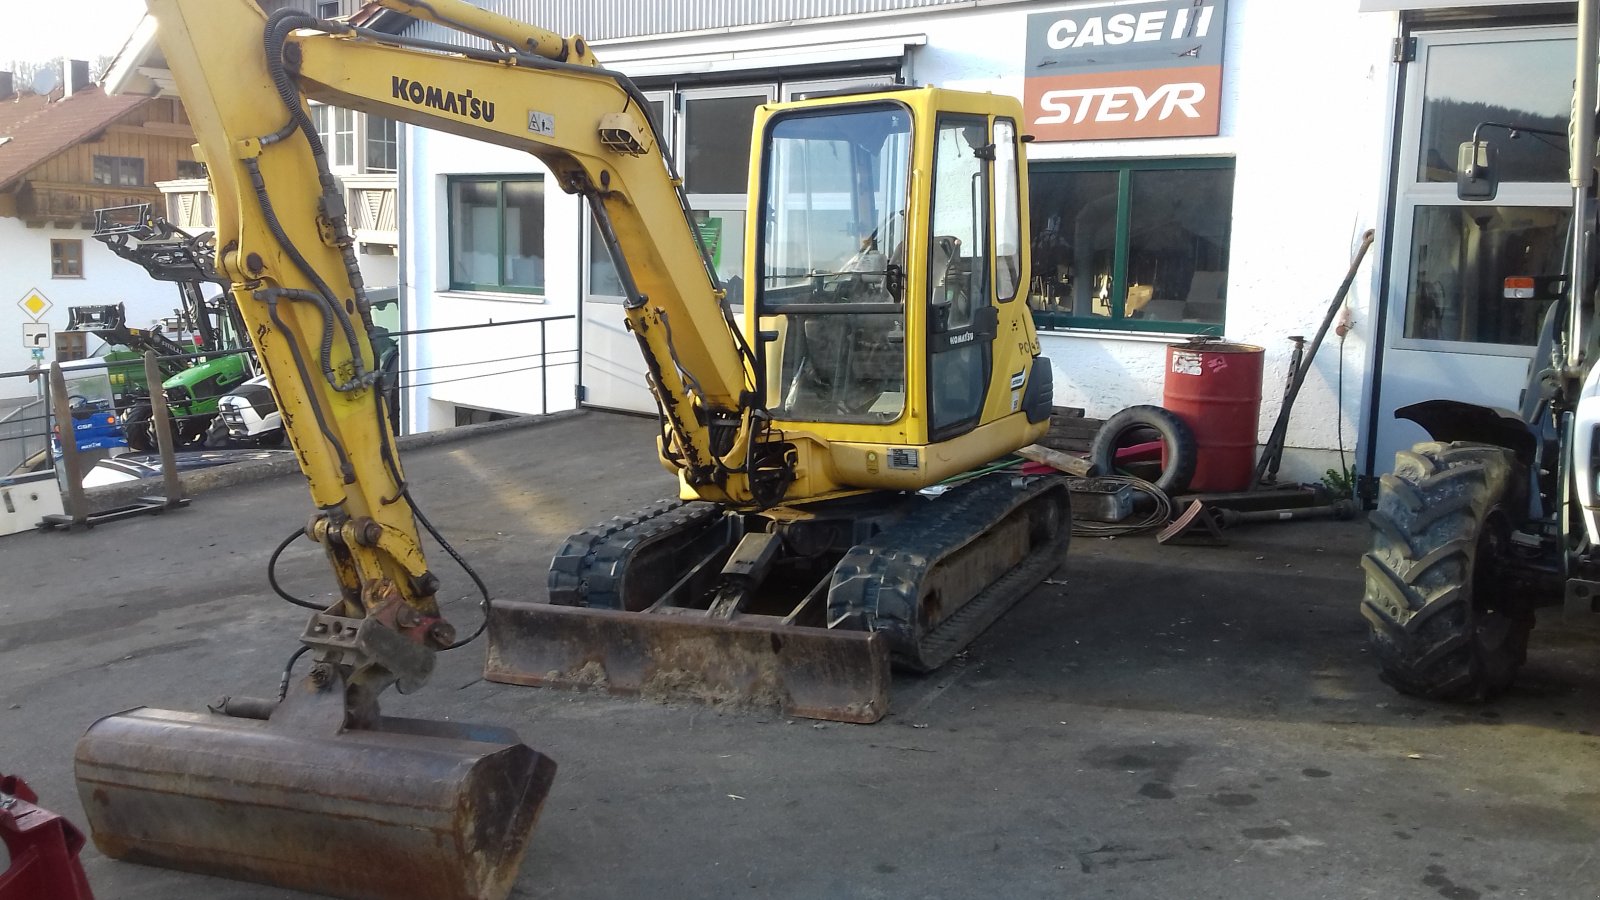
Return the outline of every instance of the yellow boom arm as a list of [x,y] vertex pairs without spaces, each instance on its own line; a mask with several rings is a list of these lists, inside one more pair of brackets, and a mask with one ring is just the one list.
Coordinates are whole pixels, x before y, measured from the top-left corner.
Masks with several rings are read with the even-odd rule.
[[307,531],[326,548],[343,590],[346,616],[376,616],[415,642],[439,648],[453,643],[453,630],[440,619],[402,473],[385,420],[367,333],[368,311],[340,196],[304,103],[309,98],[530,152],[544,162],[564,190],[589,197],[627,289],[626,315],[646,357],[652,387],[668,421],[665,452],[708,499],[748,500],[748,491],[728,469],[738,469],[748,446],[753,366],[703,254],[680,191],[640,95],[624,77],[597,67],[586,44],[489,13],[461,0],[384,0],[384,6],[490,39],[497,49],[479,51],[423,45],[286,11],[267,19],[250,0],[150,0],[161,45],[199,139],[216,201],[218,270],[225,273],[268,374],[319,513]]

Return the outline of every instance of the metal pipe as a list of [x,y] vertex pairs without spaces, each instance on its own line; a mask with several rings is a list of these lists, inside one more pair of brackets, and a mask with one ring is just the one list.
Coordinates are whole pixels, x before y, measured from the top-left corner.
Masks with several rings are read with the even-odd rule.
[[1588,247],[1592,235],[1590,190],[1594,179],[1597,58],[1597,0],[1579,0],[1578,7],[1575,91],[1570,132],[1570,162],[1569,181],[1573,191],[1573,245],[1571,251],[1571,273],[1568,302],[1570,321],[1566,357],[1567,367],[1575,374],[1582,364],[1585,341],[1584,316]]

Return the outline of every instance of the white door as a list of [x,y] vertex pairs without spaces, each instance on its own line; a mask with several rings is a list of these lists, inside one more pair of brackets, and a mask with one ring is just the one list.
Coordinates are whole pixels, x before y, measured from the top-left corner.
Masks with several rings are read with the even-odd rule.
[[[1418,425],[1392,417],[1396,408],[1431,399],[1450,399],[1516,410],[1526,381],[1540,322],[1550,302],[1504,298],[1503,283],[1508,276],[1558,274],[1570,206],[1565,139],[1526,130],[1513,139],[1504,124],[1564,132],[1569,115],[1575,43],[1571,26],[1443,32],[1420,35],[1405,98],[1387,322],[1377,409],[1376,471],[1390,471],[1396,452],[1428,437]],[[1500,184],[1497,198],[1486,202],[1462,202],[1455,197],[1457,145],[1471,139],[1475,127],[1498,148]]]

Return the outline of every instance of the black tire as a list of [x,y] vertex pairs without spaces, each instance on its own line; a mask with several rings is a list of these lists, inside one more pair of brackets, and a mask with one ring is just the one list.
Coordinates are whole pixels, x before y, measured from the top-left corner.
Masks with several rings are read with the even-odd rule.
[[1164,444],[1166,460],[1159,468],[1151,466],[1149,471],[1134,471],[1128,472],[1152,482],[1164,492],[1170,495],[1181,493],[1188,487],[1198,465],[1198,445],[1192,431],[1184,421],[1173,412],[1159,406],[1142,405],[1122,409],[1105,422],[1097,432],[1091,445],[1089,459],[1099,474],[1116,474],[1120,471],[1115,464],[1116,449],[1158,439]]
[[227,449],[233,444],[225,423],[220,416],[213,420],[207,430],[203,440],[203,446],[207,449]]
[[1534,617],[1531,603],[1507,584],[1502,559],[1527,472],[1510,450],[1490,445],[1467,443],[1424,443],[1397,454],[1395,472],[1381,477],[1377,508],[1371,515],[1374,548],[1362,560],[1366,584],[1362,605],[1383,680],[1402,693],[1430,699],[1468,701],[1485,700],[1509,687],[1523,662]]
[[152,421],[153,411],[148,404],[140,404],[133,407],[124,418],[124,433],[130,449],[137,452],[149,453],[157,450]]

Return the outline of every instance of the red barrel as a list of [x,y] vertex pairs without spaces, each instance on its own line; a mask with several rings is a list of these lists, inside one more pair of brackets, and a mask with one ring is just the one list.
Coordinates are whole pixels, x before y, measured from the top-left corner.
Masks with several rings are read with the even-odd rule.
[[1198,464],[1189,489],[1196,492],[1226,492],[1247,490],[1255,467],[1263,367],[1263,348],[1251,345],[1215,342],[1193,342],[1168,346],[1163,406],[1179,416],[1193,430],[1198,446]]

